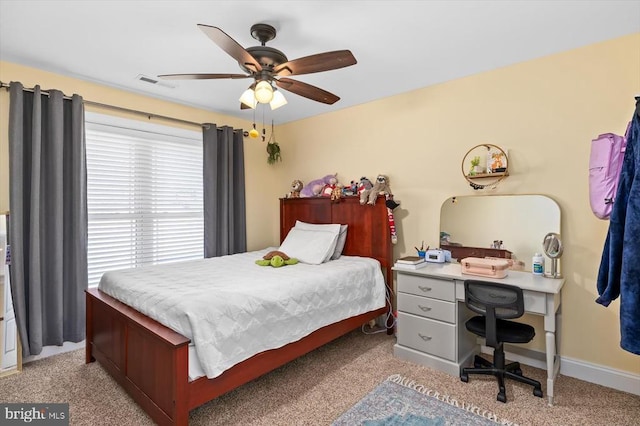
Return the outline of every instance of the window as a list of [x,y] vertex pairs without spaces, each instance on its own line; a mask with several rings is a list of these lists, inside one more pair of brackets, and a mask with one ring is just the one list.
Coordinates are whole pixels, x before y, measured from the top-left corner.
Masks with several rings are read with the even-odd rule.
[[107,271],[182,260],[203,258],[204,244],[202,169],[202,134],[197,132],[94,114],[87,114],[86,133],[88,225],[88,268],[89,286],[97,286],[103,273]]

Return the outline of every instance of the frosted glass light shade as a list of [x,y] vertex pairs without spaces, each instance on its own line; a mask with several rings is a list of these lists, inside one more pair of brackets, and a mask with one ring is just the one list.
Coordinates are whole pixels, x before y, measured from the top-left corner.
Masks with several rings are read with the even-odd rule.
[[250,88],[246,90],[245,90],[239,99],[241,103],[251,108],[255,108],[257,104],[257,102],[255,98],[254,91]]
[[281,91],[277,90],[276,89],[273,93],[273,98],[270,102],[271,111],[272,110],[274,110],[278,108],[287,104],[287,101]]
[[260,103],[269,103],[273,99],[274,93],[273,88],[269,82],[264,80],[256,84],[255,90],[255,99]]

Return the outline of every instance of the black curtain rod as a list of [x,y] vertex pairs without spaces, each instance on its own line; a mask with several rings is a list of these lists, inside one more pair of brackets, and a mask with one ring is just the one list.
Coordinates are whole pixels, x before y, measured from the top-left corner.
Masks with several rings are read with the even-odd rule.
[[[209,124],[195,122],[176,118],[132,109],[112,105],[86,100],[82,100],[85,105],[121,111],[145,116],[150,119],[154,118],[172,121],[184,124],[196,126],[204,128],[209,128]],[[0,81],[0,88],[5,88],[8,92],[10,85]],[[23,88],[24,91],[34,92],[34,88]],[[41,90],[41,93],[47,95],[49,94],[48,90]],[[68,96],[63,94],[65,99],[72,99]],[[247,136],[249,132],[242,132]]]

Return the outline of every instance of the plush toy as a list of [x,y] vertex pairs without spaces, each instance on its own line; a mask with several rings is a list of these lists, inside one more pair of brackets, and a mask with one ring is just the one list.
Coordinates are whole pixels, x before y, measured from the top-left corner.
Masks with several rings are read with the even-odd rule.
[[343,186],[341,183],[337,183],[335,187],[332,191],[330,197],[331,201],[335,202],[339,202],[343,192]]
[[333,177],[329,177],[328,181],[324,186],[321,191],[320,195],[326,197],[331,197],[338,184],[337,179],[335,176],[331,176]]
[[287,196],[287,198],[300,198],[300,193],[304,186],[302,181],[298,180],[294,180],[291,185],[291,191]]
[[398,240],[397,233],[393,211],[400,204],[393,200],[392,195],[391,196],[387,196],[386,203],[388,218],[388,222],[390,230],[392,244],[396,244]]
[[336,179],[337,173],[333,174],[327,175],[325,177],[313,180],[309,182],[304,186],[300,192],[300,197],[314,197],[319,196],[323,189],[326,184],[329,184],[331,179]]
[[364,205],[366,203],[370,205],[374,205],[379,194],[380,195],[384,195],[388,198],[393,196],[388,181],[389,180],[387,176],[381,174],[376,177],[376,181],[371,189],[363,191],[360,195],[360,204]]
[[259,259],[254,262],[260,266],[264,266],[281,267],[287,265],[293,265],[299,262],[296,258],[291,258],[283,252],[277,251],[271,251],[263,256],[263,259]]
[[364,191],[370,190],[373,186],[373,185],[370,180],[365,177],[361,177],[359,182],[357,186],[357,193],[360,197]]
[[342,190],[342,195],[347,196],[353,196],[357,194],[358,188],[358,182],[354,180],[352,180],[349,185],[345,186]]

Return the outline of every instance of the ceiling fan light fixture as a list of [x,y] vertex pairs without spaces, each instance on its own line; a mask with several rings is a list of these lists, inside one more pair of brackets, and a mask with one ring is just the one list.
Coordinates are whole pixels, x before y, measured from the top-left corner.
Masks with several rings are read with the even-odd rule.
[[231,73],[208,73],[166,74],[158,76],[163,79],[174,80],[184,79],[190,80],[237,79],[252,78],[253,83],[249,90],[245,91],[240,98],[240,109],[251,108],[255,110],[257,103],[270,104],[272,110],[286,104],[284,97],[276,94],[276,89],[273,85],[276,80],[278,88],[317,102],[331,105],[341,99],[337,96],[313,85],[285,77],[329,71],[354,65],[358,62],[349,50],[339,50],[320,53],[290,60],[280,51],[265,44],[276,37],[276,29],[272,26],[261,22],[251,26],[251,36],[260,42],[260,46],[244,48],[236,41],[218,27],[198,23],[198,27],[210,39],[235,60],[245,73],[241,74]]
[[243,92],[240,98],[240,102],[248,107],[253,109],[257,106],[257,102],[255,96],[253,88],[249,88]]
[[275,90],[273,93],[273,99],[269,102],[272,111],[283,106],[287,104],[288,103],[285,97],[280,90]]
[[260,103],[270,103],[274,96],[274,92],[273,88],[269,82],[265,80],[261,80],[263,81],[258,82],[255,88],[255,100]]

